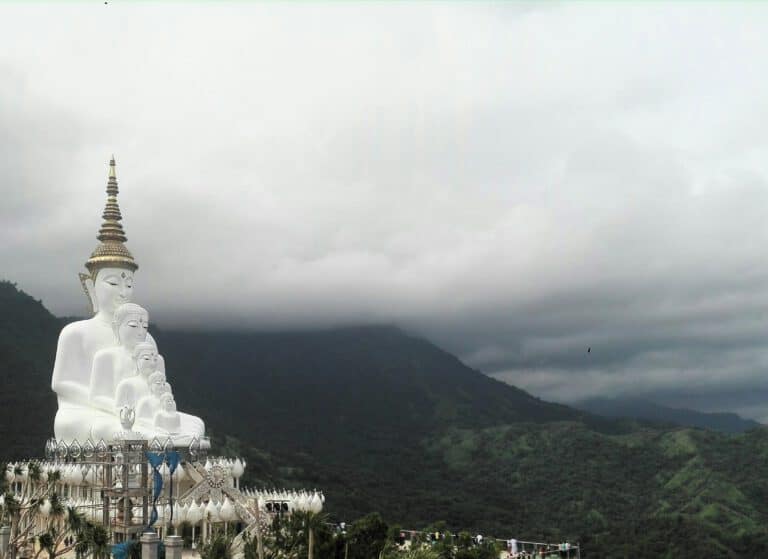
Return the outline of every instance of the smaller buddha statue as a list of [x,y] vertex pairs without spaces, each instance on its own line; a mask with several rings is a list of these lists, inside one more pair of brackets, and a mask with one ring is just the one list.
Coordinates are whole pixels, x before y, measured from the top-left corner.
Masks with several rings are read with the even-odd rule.
[[117,417],[116,393],[118,384],[124,379],[135,374],[136,366],[133,357],[134,348],[138,343],[146,340],[148,324],[148,312],[137,304],[125,303],[116,308],[112,323],[112,327],[117,345],[99,350],[94,355],[89,387],[89,401],[93,409],[108,413],[99,415],[93,414],[91,421],[91,438],[109,440],[119,429],[119,421]]
[[154,348],[156,357],[156,370],[166,373],[166,369],[164,357],[159,352],[156,342],[151,335],[147,335],[147,342],[151,344]]
[[133,374],[120,381],[117,385],[115,396],[115,406],[118,411],[125,406],[129,406],[135,409],[139,400],[150,393],[149,388],[149,376],[154,372],[156,365],[154,345],[148,342],[141,342],[136,345],[133,354],[133,358],[136,365]]
[[154,340],[150,340],[148,335],[147,341],[138,343],[134,349],[133,357],[136,364],[138,373],[145,381],[148,386],[149,377],[152,373],[159,369],[159,357]]
[[126,303],[121,305],[116,309],[112,323],[114,335],[118,345],[98,350],[94,356],[90,382],[89,394],[91,405],[99,409],[114,413],[116,392],[117,385],[124,379],[134,375],[137,367],[134,358],[134,351],[138,343],[146,341],[148,326],[148,312],[140,306],[132,303]]
[[136,409],[137,420],[145,424],[153,425],[155,415],[160,409],[161,405],[160,398],[165,392],[165,378],[163,372],[156,371],[149,376],[149,393],[139,400]]
[[167,431],[168,433],[175,434],[179,433],[181,429],[181,419],[177,411],[175,401],[172,394],[168,392],[164,392],[160,397],[160,408],[155,415],[154,420],[155,429]]

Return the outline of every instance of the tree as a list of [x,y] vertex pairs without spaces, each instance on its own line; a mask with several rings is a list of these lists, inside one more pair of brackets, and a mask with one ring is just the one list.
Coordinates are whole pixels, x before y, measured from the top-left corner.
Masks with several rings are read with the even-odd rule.
[[317,534],[327,530],[326,525],[328,521],[327,515],[321,512],[303,511],[296,511],[292,513],[291,521],[296,526],[301,526],[303,530],[306,530],[307,536],[307,559],[314,559],[315,538]]
[[198,549],[202,559],[231,559],[231,546],[233,538],[228,535],[219,533],[214,536],[206,543]]
[[440,555],[433,550],[426,548],[420,548],[418,549],[413,549],[401,552],[396,551],[390,554],[384,556],[384,559],[440,559]]
[[[44,552],[48,553],[48,559],[53,559],[75,550],[77,554],[77,541],[83,538],[82,533],[85,521],[83,516],[71,507],[63,508],[56,494],[52,494],[47,498],[51,504],[51,508],[44,532],[37,535],[37,540],[40,548],[34,558],[36,559]],[[67,535],[74,535],[73,543],[67,546],[62,545]],[[38,508],[42,501],[38,501]]]
[[[297,519],[287,518],[278,515],[272,521],[268,529],[261,531],[264,559],[299,559],[305,555],[301,543],[304,539],[303,524]],[[259,555],[259,546],[257,535],[246,532],[243,536],[243,551],[244,559],[261,559]]]
[[88,530],[87,534],[91,552],[96,559],[101,559],[107,557],[110,551],[109,540],[109,534],[104,526],[89,523],[87,523]]
[[352,523],[348,533],[348,538],[350,543],[349,550],[349,559],[374,559],[380,556],[385,546],[387,539],[388,525],[378,513],[372,513]]

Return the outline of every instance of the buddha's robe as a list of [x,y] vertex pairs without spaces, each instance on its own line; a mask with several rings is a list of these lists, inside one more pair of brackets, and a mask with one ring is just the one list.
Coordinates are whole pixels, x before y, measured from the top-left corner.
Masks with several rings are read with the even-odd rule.
[[116,394],[118,385],[124,380],[130,378],[135,374],[136,366],[129,351],[119,345],[97,351],[94,357],[89,387],[89,398],[91,405],[108,412],[113,412],[116,408]]
[[178,413],[164,410],[161,410],[156,413],[154,419],[154,426],[159,429],[162,429],[173,434],[181,433],[181,419]]
[[155,415],[161,410],[161,403],[160,398],[150,393],[141,398],[137,403],[136,412],[136,418],[138,422],[141,422],[145,425],[153,425]]
[[149,388],[146,380],[139,375],[135,375],[124,379],[119,382],[115,394],[115,410],[119,410],[124,406],[129,406],[136,410],[138,403],[141,399],[149,394]]

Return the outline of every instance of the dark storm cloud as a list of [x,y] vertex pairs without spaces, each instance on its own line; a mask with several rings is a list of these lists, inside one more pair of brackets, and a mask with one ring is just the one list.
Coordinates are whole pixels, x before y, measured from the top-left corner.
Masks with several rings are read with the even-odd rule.
[[549,398],[567,401],[593,395],[638,394],[708,409],[737,409],[759,419],[768,416],[757,394],[767,394],[764,334],[768,325],[767,180],[768,44],[764,31],[768,14],[760,6],[623,6],[530,4],[123,6],[2,6],[0,21],[0,128],[1,272],[61,315],[86,311],[76,276],[96,242],[108,156],[116,152],[127,243],[139,262],[137,298],[160,324],[174,326],[281,328],[377,322],[396,323],[439,342],[476,367]]

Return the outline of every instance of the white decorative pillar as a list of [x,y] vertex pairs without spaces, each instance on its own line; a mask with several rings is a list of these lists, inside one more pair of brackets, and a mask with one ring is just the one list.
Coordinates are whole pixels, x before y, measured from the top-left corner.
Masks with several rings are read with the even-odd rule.
[[6,559],[10,540],[10,526],[0,526],[0,559]]
[[146,532],[142,534],[140,539],[142,551],[142,559],[158,559],[159,536],[153,532]]
[[181,536],[177,536],[167,536],[164,540],[166,559],[181,559],[182,555],[182,550],[183,540]]

